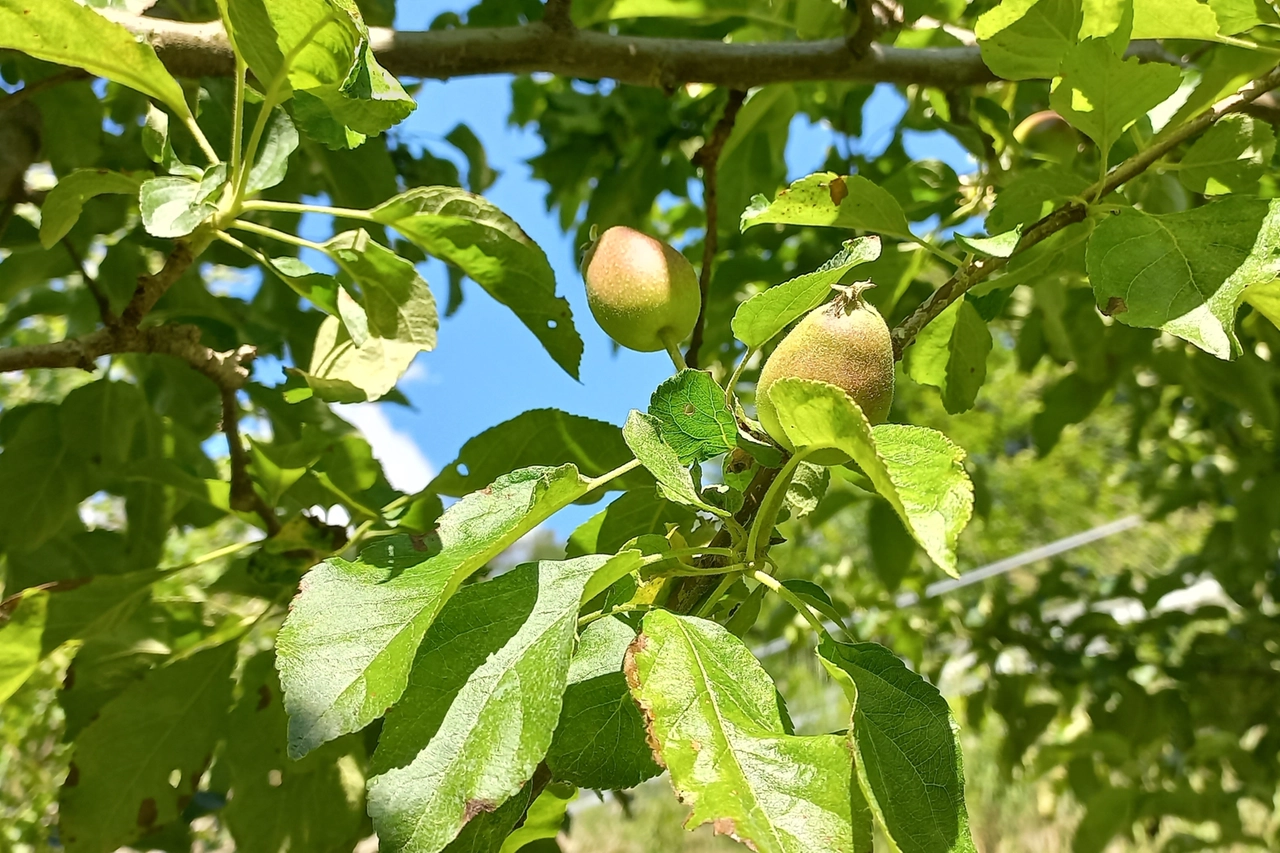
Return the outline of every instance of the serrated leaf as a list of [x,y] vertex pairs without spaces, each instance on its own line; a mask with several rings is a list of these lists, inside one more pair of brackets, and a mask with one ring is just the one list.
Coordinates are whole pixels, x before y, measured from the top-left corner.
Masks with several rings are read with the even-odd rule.
[[[435,349],[439,322],[434,299],[427,284],[417,272],[413,264],[372,239],[366,231],[360,229],[341,233],[324,244],[326,252],[335,260],[343,274],[358,286],[368,335],[397,343],[415,345],[421,352]],[[362,348],[368,341],[356,341]]]
[[718,386],[707,371],[684,369],[661,383],[651,397],[648,411],[659,423],[664,441],[672,448],[683,463],[701,462],[732,450],[737,442],[737,422],[727,403],[724,390]]
[[217,212],[214,196],[226,185],[227,165],[221,163],[207,169],[200,181],[174,176],[163,176],[150,179],[142,183],[139,192],[140,210],[144,226],[151,236],[166,238],[179,238],[189,234]]
[[794,182],[787,189],[779,191],[777,198],[771,203],[762,196],[757,196],[741,216],[741,230],[768,223],[796,225],[825,226],[872,231],[884,235],[912,240],[910,229],[900,205],[887,191],[862,176],[839,176],[829,171],[810,175]]
[[181,116],[191,116],[179,83],[161,63],[151,45],[137,39],[122,26],[71,0],[0,0],[0,47],[17,50],[52,63],[81,68],[96,76],[112,80],[162,102]]
[[657,489],[651,485],[626,492],[572,532],[566,544],[566,557],[574,557],[592,553],[614,553],[629,540],[645,534],[666,534],[666,525],[688,526],[696,516],[687,508],[667,500],[658,494]]
[[1280,24],[1280,15],[1268,0],[1209,0],[1209,6],[1215,14],[1219,33],[1226,35],[1235,35],[1264,24],[1273,25]]
[[960,299],[953,303],[924,328],[907,354],[907,372],[915,382],[939,388],[947,413],[956,414],[972,408],[978,392],[985,381],[987,358],[992,348],[992,336],[986,323],[968,299]]
[[885,423],[872,429],[856,404],[843,390],[821,382],[789,378],[776,381],[769,392],[784,430],[797,449],[836,449],[852,458],[869,478],[878,493],[887,500],[934,562],[947,573],[957,577],[955,546],[959,535],[972,513],[972,485],[961,463],[965,453],[940,433],[926,428]]
[[1275,152],[1276,143],[1274,130],[1270,125],[1246,115],[1229,115],[1222,118],[1197,140],[1181,161],[1178,177],[1182,184],[1192,191],[1210,195],[1256,191],[1258,182],[1268,167]]
[[256,160],[249,173],[246,185],[247,194],[252,195],[279,184],[287,174],[289,158],[298,147],[299,137],[292,120],[283,108],[276,108],[268,124],[266,134],[261,143]]
[[709,821],[720,832],[747,844],[760,853],[807,853],[818,850],[845,853],[871,851],[870,816],[853,802],[858,799],[852,776],[853,762],[846,738],[834,735],[803,737],[786,734],[775,686],[745,645],[716,622],[655,610],[645,615],[643,632],[628,650],[625,667],[632,693],[642,709],[656,753],[669,772],[679,798],[692,809],[685,826],[692,828]]
[[373,220],[392,227],[424,251],[461,269],[500,303],[509,307],[540,341],[556,363],[577,379],[583,344],[575,328],[567,300],[556,296],[555,276],[545,255],[515,222],[482,197],[451,187],[429,187],[413,190],[392,199],[369,212]]
[[436,853],[444,848],[477,812],[494,810],[527,783],[548,749],[560,714],[575,637],[578,610],[593,578],[600,572],[615,578],[640,566],[639,552],[629,551],[619,556],[591,555],[568,561],[542,561],[520,567],[489,582],[467,586],[441,615],[435,631],[428,635],[414,663],[414,676],[384,728],[383,739],[394,745],[374,756],[378,773],[369,782],[369,811],[381,842],[390,851]]
[[45,248],[50,248],[68,234],[79,219],[85,204],[90,198],[105,194],[137,195],[142,182],[134,177],[103,169],[77,170],[62,178],[49,193],[41,208],[40,241]]
[[1106,159],[1113,145],[1128,127],[1177,91],[1181,82],[1181,75],[1177,67],[1155,63],[1142,64],[1136,57],[1123,61],[1104,39],[1089,39],[1072,48],[1063,61],[1061,78],[1056,80],[1049,102],[1057,113],[1095,142]]
[[964,801],[964,775],[959,745],[949,707],[937,689],[912,672],[888,649],[873,643],[843,644],[827,639],[819,647],[819,657],[828,671],[844,688],[853,706],[850,737],[856,756],[858,782],[886,834],[901,853],[971,853],[975,851]]
[[984,63],[998,76],[1007,80],[1048,79],[1057,76],[1062,61],[1076,42],[1083,21],[1080,0],[1004,0],[999,5],[983,13],[978,19],[974,28]]
[[749,348],[759,347],[768,342],[792,322],[817,307],[826,299],[834,285],[853,267],[873,261],[880,257],[881,243],[878,237],[868,236],[845,242],[840,252],[817,270],[797,277],[752,296],[737,308],[732,321],[733,335]]
[[[213,750],[224,731],[232,693],[231,672],[236,660],[236,645],[233,641],[156,669],[109,702],[76,739],[71,765],[76,784],[63,786],[59,812],[61,839],[70,853],[107,853],[127,844],[153,828],[175,820],[188,798],[194,795]],[[170,784],[170,775],[177,770],[180,776],[177,786]]]
[[724,511],[714,508],[702,499],[686,464],[682,463],[675,451],[663,441],[661,424],[657,419],[633,409],[623,429],[623,438],[635,456],[658,482],[660,491],[667,499],[696,509],[723,515]]
[[265,88],[275,97],[271,105],[295,98],[294,113],[304,131],[333,148],[357,147],[367,135],[377,135],[406,118],[416,106],[397,81],[376,62],[370,45],[369,33],[354,4],[345,0],[295,0],[286,4],[264,0],[218,0],[228,37]]
[[1155,216],[1130,208],[1104,220],[1093,233],[1085,259],[1098,306],[1121,323],[1137,327],[1162,329],[1222,359],[1233,358],[1241,349],[1234,332],[1234,318],[1241,295],[1249,285],[1270,281],[1280,274],[1280,203],[1235,196],[1182,212]]
[[616,617],[606,617],[590,624],[582,633],[570,667],[562,712],[545,760],[554,777],[585,788],[601,790],[624,790],[660,774],[662,769],[654,762],[646,737],[644,722],[630,694],[623,671],[623,662],[627,648],[635,638],[635,630]]
[[49,593],[39,589],[25,591],[21,596],[0,604],[0,703],[6,702],[27,680],[36,669],[42,657],[41,639],[45,629],[48,606]]
[[1032,223],[1051,212],[1060,202],[1082,193],[1089,186],[1086,179],[1057,165],[1050,165],[1016,175],[1012,181],[998,192],[995,203],[985,223],[987,230],[997,235],[1010,233],[1020,226]]
[[146,600],[151,586],[159,579],[158,572],[145,570],[119,575],[98,575],[51,592],[47,618],[42,638],[42,652],[48,654],[69,640],[85,640],[118,632]]
[[415,651],[439,611],[463,580],[559,509],[586,493],[590,485],[571,464],[557,468],[530,468],[504,475],[484,491],[465,497],[442,514],[434,533],[425,538],[393,537],[365,549],[354,563],[334,557],[308,572],[277,639],[277,660],[290,717],[289,752],[295,758],[338,736],[361,729],[397,701],[404,690]]
[[[521,414],[466,441],[456,459],[444,467],[428,486],[429,490],[443,495],[458,496],[477,490],[508,470],[535,465],[574,464],[584,476],[593,477],[602,475],[628,462],[632,457],[617,426],[606,422],[566,413],[556,409],[536,409]],[[610,489],[626,489],[639,487],[653,482],[643,471],[635,471],[611,481]]]
[[283,696],[273,665],[274,654],[262,653],[249,660],[240,681],[241,697],[231,714],[226,745],[219,759],[225,762],[234,795],[221,816],[235,840],[237,853],[283,853],[290,850],[332,853],[350,849],[363,833],[364,787],[361,771],[366,756],[359,737],[348,737],[328,744],[299,761],[290,760],[285,752],[287,720],[283,707]]

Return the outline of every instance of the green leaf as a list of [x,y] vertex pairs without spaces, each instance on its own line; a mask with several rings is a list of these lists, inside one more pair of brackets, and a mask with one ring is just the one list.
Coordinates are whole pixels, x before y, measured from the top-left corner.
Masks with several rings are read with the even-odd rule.
[[1051,212],[1060,202],[1083,193],[1089,184],[1086,179],[1057,165],[1043,167],[1019,174],[1006,186],[1001,188],[985,224],[989,232],[998,235],[1012,233],[1018,226],[1030,224]]
[[843,628],[850,614],[842,614],[836,607],[829,594],[820,586],[812,581],[801,579],[789,579],[782,582],[783,586],[794,594],[802,601],[822,615],[826,620],[839,627]]
[[[127,844],[149,830],[175,820],[188,799],[195,794],[214,747],[223,734],[232,696],[231,672],[236,660],[236,644],[232,642],[198,653],[155,670],[107,703],[76,740],[70,768],[76,784],[63,786],[59,812],[61,837],[69,853],[107,853]],[[176,770],[180,777],[177,785],[170,785],[170,777]]]
[[737,422],[727,403],[724,390],[718,386],[707,371],[684,369],[661,383],[651,397],[648,412],[659,422],[663,440],[672,448],[683,463],[704,461],[732,450],[737,443]]
[[123,631],[123,627],[146,600],[152,585],[161,577],[156,571],[144,570],[120,575],[98,575],[73,584],[66,589],[58,588],[51,594],[42,642],[43,653],[48,654],[69,640],[86,640]]
[[[593,477],[602,475],[628,462],[632,457],[617,426],[598,420],[570,414],[554,409],[537,409],[523,413],[468,440],[455,460],[444,467],[428,487],[430,491],[445,495],[458,496],[480,489],[503,473],[521,467],[573,463],[584,476]],[[610,482],[610,489],[636,488],[653,482],[643,471],[636,471]]]
[[1054,110],[1098,145],[1104,159],[1108,156],[1112,146],[1129,126],[1172,95],[1180,87],[1181,75],[1177,67],[1156,63],[1141,63],[1136,57],[1123,61],[1104,39],[1090,39],[1072,48],[1063,62],[1061,79],[1057,80],[1050,96],[1050,104]]
[[787,490],[785,497],[787,505],[791,510],[793,518],[801,518],[811,513],[816,509],[827,489],[830,481],[830,473],[827,467],[801,461],[797,466]]
[[162,102],[180,116],[190,117],[191,113],[186,103],[181,86],[161,63],[151,45],[137,39],[122,26],[71,0],[0,0],[0,48],[14,49],[34,57],[62,65],[81,68],[96,76],[112,80]]
[[139,191],[140,209],[144,226],[149,234],[156,237],[169,238],[185,237],[217,212],[215,195],[224,187],[227,176],[227,165],[221,163],[207,169],[199,182],[180,177],[170,176],[156,177],[143,182]]
[[101,380],[84,385],[68,394],[59,407],[60,432],[63,440],[71,452],[93,466],[110,469],[125,465],[135,454],[135,443],[146,429],[146,420],[151,414],[150,405],[138,387],[130,383]]
[[833,227],[865,230],[905,239],[912,239],[910,229],[900,205],[887,191],[861,176],[839,176],[829,171],[810,175],[792,183],[788,189],[780,191],[772,203],[762,196],[757,196],[741,216],[741,230],[768,223]]
[[633,409],[623,429],[623,438],[635,456],[658,482],[660,492],[669,500],[700,510],[722,515],[726,513],[711,506],[701,498],[689,470],[676,453],[663,439],[661,422],[651,416]]
[[1262,24],[1273,25],[1280,24],[1280,13],[1266,0],[1209,0],[1209,6],[1215,14],[1219,32],[1225,35],[1237,35]]
[[530,468],[500,477],[490,488],[462,499],[442,515],[433,534],[425,538],[391,537],[365,549],[355,563],[333,557],[307,573],[277,640],[278,664],[290,717],[289,754],[298,758],[325,742],[362,728],[396,702],[404,690],[415,650],[442,606],[465,579],[559,509],[586,493],[591,486],[570,464],[559,468]]
[[984,62],[997,76],[1008,80],[1047,79],[1057,76],[1063,59],[1076,43],[1082,22],[1081,0],[1004,0],[999,5],[983,13],[978,19],[974,28]]
[[218,0],[229,39],[265,88],[269,107],[295,97],[294,114],[305,131],[331,147],[356,147],[367,135],[377,135],[408,117],[416,105],[397,81],[378,64],[371,50],[368,30],[353,3],[330,0]]
[[48,250],[69,233],[80,217],[86,202],[91,198],[105,194],[137,195],[142,182],[134,177],[103,169],[77,170],[62,178],[46,197],[41,209],[40,242]]
[[1260,282],[1248,287],[1244,293],[1244,300],[1269,320],[1278,328],[1280,328],[1280,281],[1273,281],[1267,282]]
[[1010,258],[1017,246],[1021,237],[1021,228],[1017,227],[1004,233],[988,237],[979,236],[969,237],[959,234],[954,235],[956,242],[965,249],[980,256],[991,257]]
[[972,408],[978,392],[986,378],[986,362],[992,347],[992,338],[988,326],[968,299],[961,299],[953,303],[922,330],[907,356],[907,372],[916,382],[938,388],[942,393],[943,404],[948,413],[956,414]]
[[642,710],[657,756],[667,768],[678,797],[693,809],[685,825],[692,828],[710,821],[718,832],[745,843],[759,853],[808,853],[814,851],[871,851],[871,826],[865,811],[851,807],[857,797],[852,777],[853,761],[846,738],[834,735],[799,737],[787,734],[775,686],[742,641],[714,622],[659,610],[646,614],[643,632],[628,650],[625,668],[632,693]]
[[1162,329],[1222,359],[1232,358],[1241,351],[1233,329],[1238,300],[1249,285],[1269,281],[1280,274],[1280,203],[1235,196],[1182,212],[1155,216],[1130,208],[1104,220],[1094,232],[1087,250],[1087,268],[1099,307],[1120,322],[1134,327]]
[[868,236],[845,242],[840,252],[816,271],[802,275],[758,293],[739,305],[732,320],[733,335],[749,348],[757,348],[768,342],[792,322],[820,305],[828,296],[833,286],[852,268],[875,260],[880,257],[881,245],[878,237]]
[[877,490],[891,505],[932,560],[947,573],[957,577],[955,549],[958,536],[972,513],[972,484],[961,463],[965,453],[940,433],[926,428],[885,423],[872,429],[857,406],[841,389],[819,382],[789,378],[776,381],[769,391],[784,430],[798,449],[835,448],[853,459]]
[[629,551],[617,557],[591,555],[568,561],[545,561],[524,565],[492,581],[468,586],[456,596],[420,649],[408,687],[385,726],[375,766],[380,772],[369,782],[369,811],[382,844],[389,850],[428,853],[441,851],[476,813],[495,809],[527,783],[548,749],[560,714],[576,632],[577,614],[593,576],[602,573],[616,577],[639,566],[639,552]]
[[516,831],[504,841],[499,853],[516,853],[530,845],[530,853],[533,853],[532,845],[541,840],[550,840],[556,850],[561,849],[554,840],[564,826],[568,807],[576,799],[577,791],[573,787],[564,785],[553,785],[544,790],[529,808],[527,818]]
[[0,603],[0,703],[7,702],[35,671],[42,657],[41,639],[45,628],[49,593],[43,590],[35,589],[25,592],[16,598]]
[[273,666],[274,654],[265,651],[249,659],[240,682],[241,697],[231,714],[226,745],[219,759],[225,762],[234,796],[221,815],[235,840],[237,853],[278,853],[291,850],[336,853],[350,849],[363,834],[364,787],[361,769],[366,758],[359,737],[347,737],[334,742],[295,762],[285,754],[287,720],[282,701],[283,695]]
[[1275,152],[1276,143],[1274,131],[1270,125],[1246,115],[1227,115],[1200,137],[1182,159],[1178,176],[1183,185],[1194,192],[1217,195],[1234,192],[1256,192],[1259,180],[1267,169]]
[[[375,241],[362,229],[340,233],[324,244],[325,249],[360,291],[369,336],[415,346],[422,352],[435,349],[439,322],[434,299],[427,284],[417,272],[413,264]],[[357,341],[358,346],[366,346],[368,341]],[[341,296],[338,310],[343,311]]]
[[279,184],[287,175],[289,158],[298,147],[299,141],[297,130],[287,112],[281,108],[276,108],[271,119],[257,155],[257,160],[253,165],[247,178],[246,192],[251,195]]
[[42,406],[31,412],[22,421],[15,434],[6,442],[0,458],[0,539],[6,550],[34,549],[55,536],[75,513],[80,501],[93,492],[93,486],[87,482],[85,468],[62,439],[58,407]]
[[369,212],[374,220],[393,228],[424,251],[455,266],[480,285],[496,300],[510,308],[540,341],[554,360],[573,377],[577,379],[583,344],[574,327],[568,301],[555,295],[555,277],[543,251],[507,216],[482,197],[451,187],[429,187],[413,190],[392,199]]
[[824,639],[818,653],[827,670],[844,688],[853,707],[851,738],[856,757],[858,781],[879,823],[897,850],[907,853],[973,853],[975,849],[964,802],[964,778],[961,754],[949,708],[937,689],[912,672],[890,650],[873,643],[846,644]]
[[482,193],[491,186],[498,177],[498,173],[490,167],[483,145],[479,139],[466,124],[458,124],[443,138],[466,156],[468,166],[467,179],[470,191],[477,194]]
[[572,783],[580,787],[599,790],[623,790],[658,775],[662,770],[654,761],[646,737],[644,722],[628,688],[623,671],[623,662],[627,648],[635,638],[635,630],[616,617],[606,617],[590,624],[582,633],[570,667],[561,716],[545,760],[554,778]]
[[652,485],[626,492],[609,504],[606,508],[573,531],[566,545],[566,557],[574,557],[591,553],[614,553],[632,538],[647,534],[666,534],[666,525],[689,526],[696,517],[687,508],[663,498]]
[[340,314],[338,293],[341,288],[336,278],[330,275],[320,273],[299,259],[289,256],[283,256],[268,259],[268,267],[278,278],[298,294],[326,313],[336,317]]
[[738,224],[739,214],[757,193],[772,193],[786,181],[787,174],[785,154],[791,123],[800,105],[795,86],[790,85],[770,85],[754,91],[740,110],[722,149],[717,168],[718,203],[717,228],[730,233]]
[[339,317],[325,317],[316,335],[310,367],[306,372],[289,370],[302,376],[315,395],[326,401],[351,403],[375,400],[389,393],[422,349],[418,344],[377,337],[366,338],[363,346],[357,346],[347,328]]
[[1207,5],[1196,0],[1133,0],[1133,18],[1132,39],[1164,39],[1169,38],[1215,40],[1219,32],[1219,25],[1212,3]]

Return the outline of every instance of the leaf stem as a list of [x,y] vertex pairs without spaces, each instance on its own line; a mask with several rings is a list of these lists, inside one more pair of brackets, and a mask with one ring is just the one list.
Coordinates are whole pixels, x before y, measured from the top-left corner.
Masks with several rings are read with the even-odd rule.
[[254,210],[299,213],[311,212],[346,218],[368,221],[375,221],[369,211],[313,204],[258,200],[245,201],[242,206],[243,210]]
[[629,472],[642,465],[638,459],[632,459],[632,460],[607,473],[595,478],[587,478],[587,488],[585,493],[592,491]]
[[243,126],[245,115],[245,105],[247,64],[238,52],[234,58],[236,63],[230,161],[230,185],[234,188],[239,186],[240,174],[242,166]]
[[228,228],[246,231],[300,247],[313,249],[328,254],[326,247],[321,244],[281,231],[265,226],[243,220],[237,219],[228,224]]
[[731,403],[735,395],[734,390],[744,370],[747,363],[754,355],[756,350],[748,346],[726,383],[725,388],[726,402]]
[[650,604],[628,603],[615,606],[607,610],[597,611],[578,618],[577,627],[581,629],[598,620],[626,612],[645,612],[654,609],[655,605]]
[[761,570],[755,570],[751,572],[751,576],[787,602],[793,609],[805,619],[820,637],[829,637],[828,631],[820,618],[811,607],[768,573]]
[[715,604],[726,594],[729,589],[739,578],[740,572],[732,572],[724,575],[710,595],[700,604],[693,615],[702,618],[708,618]]
[[184,118],[184,123],[194,137],[197,143],[212,165],[220,162],[219,156],[198,124],[194,116],[189,112]]
[[799,465],[808,455],[808,449],[801,449],[789,458],[773,481],[761,502],[748,537],[746,554],[749,562],[758,563],[764,559],[764,551],[767,547],[788,489],[795,472]]
[[663,329],[658,334],[677,371],[681,371],[689,369],[684,357],[680,351],[677,341],[674,340],[669,329]]

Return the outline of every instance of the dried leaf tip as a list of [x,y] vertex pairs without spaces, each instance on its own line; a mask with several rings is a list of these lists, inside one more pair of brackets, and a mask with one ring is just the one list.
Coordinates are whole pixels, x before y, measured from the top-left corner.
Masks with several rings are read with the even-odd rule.
[[837,291],[837,295],[832,301],[833,310],[849,313],[864,305],[863,294],[877,285],[869,280],[864,280],[845,285],[836,284],[832,286],[833,290]]

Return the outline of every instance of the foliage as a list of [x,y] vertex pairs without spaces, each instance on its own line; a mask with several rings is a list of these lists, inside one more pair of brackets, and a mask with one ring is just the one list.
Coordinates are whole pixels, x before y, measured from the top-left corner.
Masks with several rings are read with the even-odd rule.
[[[1274,9],[1253,3],[1041,0],[905,4],[887,21],[880,4],[592,2],[495,3],[437,21],[449,38],[526,36],[708,50],[689,78],[646,87],[517,75],[511,121],[535,127],[546,148],[530,162],[566,232],[623,224],[658,234],[703,261],[704,323],[673,373],[621,427],[542,407],[481,432],[421,494],[402,494],[330,403],[399,399],[396,382],[449,331],[418,265],[429,255],[450,265],[449,307],[464,276],[520,319],[558,367],[577,379],[583,345],[545,252],[481,193],[495,180],[480,140],[463,125],[443,136],[469,164],[467,190],[450,164],[393,132],[416,106],[366,22],[390,23],[395,3],[384,0],[162,0],[145,19],[127,2],[0,0],[0,73],[15,92],[0,101],[1,370],[27,372],[5,390],[0,452],[0,687],[6,719],[65,762],[55,838],[73,853],[140,847],[188,850],[208,815],[242,850],[347,850],[372,829],[388,851],[545,849],[577,788],[626,789],[666,770],[691,818],[760,851],[974,851],[957,727],[938,689],[946,657],[967,653],[974,674],[958,716],[975,731],[991,713],[1003,722],[1002,773],[1043,773],[1084,807],[1073,849],[1094,852],[1139,827],[1173,851],[1224,843],[1275,844],[1275,822],[1241,820],[1242,807],[1274,808],[1278,779],[1276,426],[1278,233],[1274,208]],[[1125,507],[1188,521],[1197,552],[1149,572],[1112,570],[1099,582],[1061,567],[1025,585],[900,608],[892,597],[1013,549],[1026,530],[1091,516],[1102,469],[1126,481]],[[747,414],[762,358],[785,329],[844,283],[867,279],[905,367],[890,422],[872,427],[849,395],[831,385],[784,377],[768,392],[793,451],[776,446]],[[820,170],[785,186],[788,133],[797,114],[856,136],[873,85],[841,74],[772,78],[745,96],[718,85],[713,46],[800,56],[814,44],[884,73],[879,43],[897,48],[908,108],[883,151],[831,149]],[[743,637],[817,638],[819,664],[848,699],[828,734],[798,733],[785,696]],[[235,56],[180,82],[166,66],[181,59],[130,33],[169,19],[220,20]],[[612,498],[568,540],[568,555],[500,571],[499,555],[561,508]],[[909,133],[946,133],[979,163],[972,176],[906,154]],[[1046,109],[1064,120],[1065,143],[1045,145],[1012,129]],[[1177,607],[1187,579],[1217,582],[1220,605]],[[975,63],[977,84],[937,86],[941,58]],[[220,266],[261,276],[247,296],[210,286]],[[34,796],[14,840],[39,841],[46,803]],[[271,386],[252,367],[265,355],[285,363],[289,378]],[[870,570],[825,577],[823,548]],[[323,241],[300,235],[301,217],[321,215],[335,227]],[[326,525],[312,507],[341,506],[353,524]],[[1102,604],[1119,597],[1138,607],[1128,622]],[[53,176],[45,190],[27,181],[41,162]],[[27,760],[19,784],[48,789]]]

